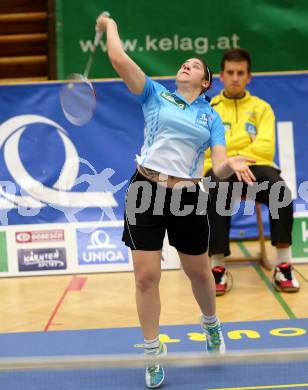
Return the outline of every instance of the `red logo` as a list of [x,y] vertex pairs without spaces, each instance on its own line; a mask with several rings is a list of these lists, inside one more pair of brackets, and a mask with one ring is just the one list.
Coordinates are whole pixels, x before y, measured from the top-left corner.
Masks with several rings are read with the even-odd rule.
[[31,231],[25,232],[16,232],[15,234],[15,238],[17,243],[23,243],[40,242],[44,242],[63,241],[64,239],[64,230],[62,229],[57,229],[59,230],[54,229],[54,230]]

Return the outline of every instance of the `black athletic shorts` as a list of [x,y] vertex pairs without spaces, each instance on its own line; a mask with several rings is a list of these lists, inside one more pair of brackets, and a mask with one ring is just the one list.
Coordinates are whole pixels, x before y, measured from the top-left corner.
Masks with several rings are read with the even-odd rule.
[[151,181],[136,171],[131,180],[126,195],[123,240],[127,246],[134,250],[161,250],[163,246],[163,242],[166,230],[168,234],[169,243],[179,251],[185,254],[198,255],[205,253],[208,247],[209,228],[206,210],[207,196],[200,188],[198,184],[180,189],[172,189],[157,183]]

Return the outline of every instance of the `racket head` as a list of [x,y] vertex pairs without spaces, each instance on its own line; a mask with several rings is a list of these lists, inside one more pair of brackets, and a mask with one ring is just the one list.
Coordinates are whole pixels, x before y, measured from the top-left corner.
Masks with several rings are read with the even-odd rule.
[[60,90],[60,100],[62,109],[65,116],[68,121],[73,124],[77,126],[82,126],[91,120],[95,110],[96,104],[96,95],[95,90],[91,82],[85,77],[83,75],[74,73],[68,76],[67,81],[63,85]]

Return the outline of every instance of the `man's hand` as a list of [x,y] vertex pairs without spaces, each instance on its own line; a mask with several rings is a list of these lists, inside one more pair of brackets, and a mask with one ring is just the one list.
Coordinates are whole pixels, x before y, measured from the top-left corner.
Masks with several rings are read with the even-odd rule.
[[228,164],[229,166],[233,171],[236,175],[238,180],[241,181],[245,182],[247,184],[251,184],[256,181],[256,179],[252,172],[247,164],[248,163],[255,163],[255,160],[240,156],[234,156],[236,157],[232,157],[228,158]]

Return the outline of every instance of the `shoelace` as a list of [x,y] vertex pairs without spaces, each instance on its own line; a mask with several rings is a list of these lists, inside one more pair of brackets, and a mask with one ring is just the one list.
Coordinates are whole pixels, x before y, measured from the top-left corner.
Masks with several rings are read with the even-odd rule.
[[[147,366],[147,370],[148,370],[151,376],[158,372],[159,372],[160,366],[161,365],[157,364],[152,366]],[[159,356],[163,354],[163,344],[160,344],[158,351],[145,354],[148,356]]]
[[225,268],[219,267],[214,267],[212,271],[215,279],[215,283],[218,284],[220,283],[223,276],[225,272]]
[[[214,276],[215,282],[215,284],[220,284],[224,273],[225,273],[226,281],[226,292],[228,292],[232,289],[233,285],[233,277],[231,273],[227,269],[219,270],[215,269],[218,267],[214,267],[212,271]],[[220,266],[219,268],[221,268]]]
[[292,270],[290,266],[288,267],[279,267],[280,272],[282,273],[287,280],[292,280]]
[[147,367],[147,369],[149,372],[151,376],[157,373],[158,371],[159,373],[160,366],[158,365],[153,366]]
[[207,330],[211,337],[211,343],[215,345],[220,345],[221,343],[220,332],[222,328],[221,325],[215,325],[217,326],[207,328]]

